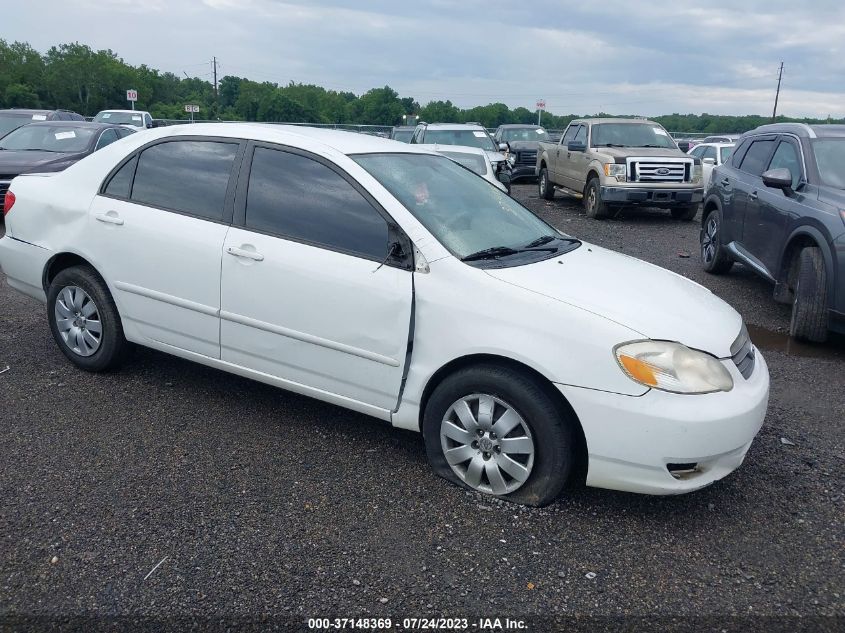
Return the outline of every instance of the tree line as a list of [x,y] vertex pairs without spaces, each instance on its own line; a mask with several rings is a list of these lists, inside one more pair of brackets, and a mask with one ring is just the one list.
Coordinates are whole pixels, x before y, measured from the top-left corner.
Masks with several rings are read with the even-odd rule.
[[[197,77],[181,77],[171,72],[163,72],[145,65],[133,66],[125,62],[112,50],[94,50],[85,44],[71,43],[54,46],[42,54],[25,42],[7,42],[0,38],[0,108],[63,108],[91,117],[102,109],[127,108],[125,93],[130,88],[139,91],[136,109],[149,111],[155,119],[187,119],[184,104],[197,104],[201,109],[198,119],[206,119],[333,124],[402,125],[404,115],[415,115],[428,122],[478,122],[490,128],[507,123],[536,123],[538,114],[523,107],[511,108],[501,102],[465,109],[440,99],[422,105],[411,96],[402,97],[389,86],[374,88],[361,95],[300,83],[281,85],[228,75],[219,80],[217,95],[211,81]],[[740,133],[770,121],[769,117],[753,115],[675,114],[652,117],[673,133]],[[634,116],[600,113],[585,115],[543,113],[542,124],[551,129],[563,129],[572,119],[584,116]],[[777,121],[798,121],[810,123],[845,123],[845,119],[794,119],[781,116]]]

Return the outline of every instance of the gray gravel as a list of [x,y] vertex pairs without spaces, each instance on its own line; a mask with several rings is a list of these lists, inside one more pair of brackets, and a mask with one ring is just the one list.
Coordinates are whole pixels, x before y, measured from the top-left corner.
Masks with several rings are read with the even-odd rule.
[[[681,497],[657,498],[575,487],[547,509],[524,509],[460,490],[431,474],[419,436],[342,409],[144,349],[117,375],[91,375],[73,369],[53,344],[41,305],[12,291],[0,273],[0,371],[0,432],[0,616],[137,616],[286,617],[385,616],[540,617],[531,630],[553,630],[550,618],[573,616],[845,616],[844,493],[845,347],[839,338],[827,347],[766,351],[773,383],[768,419],[739,471],[705,490]],[[605,223],[586,219],[579,206],[560,197],[549,203],[537,198],[535,185],[515,186],[514,195],[551,223],[589,241],[652,261],[700,282],[739,308],[748,323],[766,328],[775,347],[788,322],[788,309],[771,301],[770,288],[739,266],[725,278],[702,274],[697,249],[698,224],[672,220],[665,212],[632,212]],[[836,626],[843,620],[819,619],[812,628]]]

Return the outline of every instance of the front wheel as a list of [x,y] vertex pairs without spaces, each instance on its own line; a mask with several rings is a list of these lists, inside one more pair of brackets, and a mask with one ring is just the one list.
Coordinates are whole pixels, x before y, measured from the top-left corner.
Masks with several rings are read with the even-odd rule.
[[76,266],[60,271],[52,281],[48,289],[48,320],[52,334],[63,354],[78,367],[87,371],[100,372],[115,369],[121,365],[131,346],[125,339],[119,314],[109,291],[100,276],[89,266]]
[[538,181],[539,195],[546,200],[552,200],[555,195],[554,187],[549,180],[547,168],[541,168]]
[[827,337],[828,316],[827,301],[827,288],[825,264],[819,247],[805,247],[799,254],[799,270],[795,289],[790,328],[790,335],[796,338],[814,342],[824,342]]
[[462,369],[448,377],[434,390],[425,408],[423,430],[429,461],[437,474],[461,486],[518,503],[536,506],[546,505],[555,499],[565,484],[573,462],[572,422],[570,417],[539,382],[519,371],[494,365],[481,365]]
[[585,191],[584,200],[584,206],[587,217],[595,219],[604,219],[609,215],[610,211],[607,204],[602,200],[600,183],[599,179],[594,177],[588,183]]

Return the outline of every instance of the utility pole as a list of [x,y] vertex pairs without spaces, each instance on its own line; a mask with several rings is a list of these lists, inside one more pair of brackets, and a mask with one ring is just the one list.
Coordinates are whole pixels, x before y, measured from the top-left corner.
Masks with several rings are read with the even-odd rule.
[[782,60],[780,67],[777,88],[773,111],[772,120],[773,124],[776,121],[778,100],[781,83],[784,64]]
[[218,98],[218,91],[217,70],[217,66],[216,55],[213,59],[213,70],[214,88],[215,102]]

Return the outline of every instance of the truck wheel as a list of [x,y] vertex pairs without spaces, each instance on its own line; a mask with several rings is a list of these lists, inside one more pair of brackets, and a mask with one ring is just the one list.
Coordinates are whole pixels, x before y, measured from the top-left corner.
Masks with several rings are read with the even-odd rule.
[[800,260],[797,281],[794,293],[794,299],[790,327],[790,335],[795,338],[820,343],[826,341],[828,321],[826,272],[821,250],[817,247],[807,247],[802,250],[799,256]]
[[584,200],[584,205],[587,217],[595,219],[605,219],[609,214],[608,205],[601,200],[601,192],[599,179],[594,177],[588,183],[585,191]]
[[695,204],[679,206],[671,209],[671,214],[674,219],[685,221],[690,221],[694,219],[697,214],[699,205]]
[[728,272],[732,267],[734,263],[721,244],[721,216],[718,209],[712,209],[707,215],[701,229],[700,238],[701,257],[704,271],[713,274],[723,274]]
[[548,170],[545,168],[541,168],[538,183],[540,197],[546,200],[552,200],[555,195],[554,187],[548,177]]
[[521,504],[541,506],[552,502],[562,490],[575,460],[572,430],[575,421],[553,398],[544,386],[526,373],[503,366],[485,364],[462,368],[443,380],[432,393],[425,407],[422,429],[429,461],[436,473],[451,482],[473,490]]

